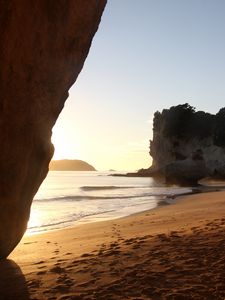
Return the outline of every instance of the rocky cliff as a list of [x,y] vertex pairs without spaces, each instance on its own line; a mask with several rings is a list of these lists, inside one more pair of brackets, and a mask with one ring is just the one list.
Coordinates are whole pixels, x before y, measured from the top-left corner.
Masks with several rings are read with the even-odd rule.
[[30,0],[0,0],[0,146],[0,257],[6,257],[18,243],[26,230],[32,199],[48,171],[48,165],[54,151],[51,142],[52,129],[68,95],[68,90],[75,81],[82,67],[89,50],[93,36],[97,30],[106,1],[102,0]]
[[196,110],[188,104],[184,104],[165,109],[161,112],[156,112],[154,116],[153,127],[153,139],[150,143],[150,154],[153,159],[153,166],[146,172],[153,174],[164,174],[168,181],[182,183],[195,184],[201,178],[208,176],[225,177],[225,108],[222,109],[215,115]]

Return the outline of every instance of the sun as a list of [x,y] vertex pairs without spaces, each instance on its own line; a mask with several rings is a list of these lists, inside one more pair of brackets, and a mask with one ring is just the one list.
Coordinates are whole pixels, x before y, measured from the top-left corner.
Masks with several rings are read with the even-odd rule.
[[57,127],[53,129],[53,132],[51,140],[54,146],[55,150],[54,154],[53,159],[72,159],[80,159],[81,155],[79,142],[78,142],[72,138],[73,133],[67,130],[68,131],[63,130],[63,128],[61,128]]

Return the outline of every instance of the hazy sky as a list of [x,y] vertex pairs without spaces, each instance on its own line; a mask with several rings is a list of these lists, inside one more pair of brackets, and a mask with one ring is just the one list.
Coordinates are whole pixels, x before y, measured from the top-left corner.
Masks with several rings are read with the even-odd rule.
[[134,170],[149,166],[151,162],[148,152],[149,140],[152,135],[152,118],[155,111],[175,105],[187,102],[199,110],[205,110],[215,114],[225,103],[225,0],[108,0],[99,29],[93,41],[92,46],[84,67],[77,81],[70,91],[70,95],[54,129],[53,140],[55,147],[55,159],[66,158],[82,159],[92,164],[99,170],[115,169],[120,170]]

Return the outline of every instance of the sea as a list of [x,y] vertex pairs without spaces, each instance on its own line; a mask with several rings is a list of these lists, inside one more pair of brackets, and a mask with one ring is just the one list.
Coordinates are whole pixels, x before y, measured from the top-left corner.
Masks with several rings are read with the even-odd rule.
[[156,179],[144,177],[136,177],[114,176],[114,172],[98,172],[92,171],[88,172],[72,171],[50,171],[35,196],[32,204],[30,218],[27,231],[28,235],[79,225],[80,224],[113,219],[119,218],[154,208],[160,205],[170,204],[177,195],[192,193],[192,187],[167,186],[162,179]]

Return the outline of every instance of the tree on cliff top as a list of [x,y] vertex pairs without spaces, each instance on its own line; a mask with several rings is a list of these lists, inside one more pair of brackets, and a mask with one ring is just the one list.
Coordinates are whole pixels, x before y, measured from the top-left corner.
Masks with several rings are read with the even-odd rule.
[[214,137],[214,144],[218,146],[223,147],[225,146],[225,108],[223,108],[216,114],[215,118],[215,122]]
[[168,137],[169,136],[173,136],[179,138],[183,138],[187,137],[190,129],[190,122],[195,112],[195,108],[191,106],[187,103],[179,105],[175,106],[172,106],[169,110],[165,109],[162,111],[162,115],[164,123],[163,130],[163,135]]
[[219,145],[225,145],[225,109],[221,109],[219,113],[216,116],[202,111],[198,111],[196,112],[195,108],[191,106],[187,103],[175,106],[173,106],[169,109],[164,109],[161,113],[157,111],[154,116],[153,125],[153,132],[165,137],[173,137],[178,139],[187,140],[191,138],[196,137],[202,139],[210,136],[214,136],[215,143]]

